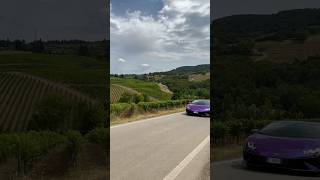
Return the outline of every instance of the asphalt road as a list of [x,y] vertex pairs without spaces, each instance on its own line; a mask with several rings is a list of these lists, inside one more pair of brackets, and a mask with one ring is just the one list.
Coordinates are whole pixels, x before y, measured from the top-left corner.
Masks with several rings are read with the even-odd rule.
[[211,177],[212,176],[214,180],[243,180],[241,179],[248,180],[318,180],[320,179],[319,175],[318,177],[311,176],[309,175],[290,172],[263,170],[260,169],[258,170],[247,169],[242,163],[242,160],[238,159],[238,160],[227,161],[214,163],[212,165]]
[[112,127],[110,134],[110,174],[111,180],[190,180],[209,180],[210,158],[210,147],[209,143],[210,125],[210,119],[203,117],[194,117],[188,116],[183,113],[177,113],[171,115],[163,116]]

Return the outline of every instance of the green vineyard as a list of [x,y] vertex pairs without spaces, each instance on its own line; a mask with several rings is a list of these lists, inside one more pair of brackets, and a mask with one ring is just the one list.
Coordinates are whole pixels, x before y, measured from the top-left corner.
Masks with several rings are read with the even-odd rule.
[[93,103],[94,101],[90,98],[84,95],[61,84],[51,82],[45,79],[37,77],[22,73],[14,72],[8,73],[0,73],[0,132],[18,132],[26,130],[33,113],[36,105],[42,99],[48,94],[53,93],[57,93],[61,94],[69,100],[79,102],[89,102]]
[[170,100],[172,96],[172,94],[165,91],[160,88],[159,84],[152,82],[144,81],[136,79],[128,78],[111,77],[110,80],[111,87],[110,92],[111,92],[110,97],[111,103],[115,103],[118,102],[121,96],[124,92],[127,92],[133,94],[137,94],[135,93],[147,95],[153,101],[163,101]]
[[138,92],[129,88],[124,87],[116,84],[111,84],[110,91],[110,97],[111,103],[115,103],[119,101],[123,93],[124,94],[126,92],[134,94],[134,93],[138,93]]

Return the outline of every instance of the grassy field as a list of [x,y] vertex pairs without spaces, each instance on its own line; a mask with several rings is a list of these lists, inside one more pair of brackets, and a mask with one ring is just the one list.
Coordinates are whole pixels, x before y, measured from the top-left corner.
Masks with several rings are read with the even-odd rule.
[[[137,93],[145,94],[157,100],[162,101],[171,99],[172,94],[162,91],[160,87],[157,83],[143,81],[135,79],[127,78],[123,78],[111,77],[110,81],[111,85],[111,89],[112,95],[111,99],[115,100],[119,99],[119,95],[124,92],[124,88],[119,88],[119,86],[125,87],[131,89],[131,90],[126,89],[126,91],[130,91],[131,94],[134,91],[139,92]],[[119,85],[118,86],[114,86],[117,85]],[[112,96],[114,95],[115,97]]]
[[56,82],[62,83],[72,88],[83,92],[89,95],[94,98],[104,99],[107,86],[106,85],[106,63],[93,58],[84,57],[80,56],[66,55],[61,55],[39,54],[27,52],[9,52],[0,52],[0,72],[22,72],[36,76]]

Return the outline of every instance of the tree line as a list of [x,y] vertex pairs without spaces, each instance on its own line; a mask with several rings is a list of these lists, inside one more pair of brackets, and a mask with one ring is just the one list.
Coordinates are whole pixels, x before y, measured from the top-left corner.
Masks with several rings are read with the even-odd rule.
[[8,40],[0,40],[0,51],[30,51],[35,53],[56,54],[69,54],[82,56],[95,57],[106,57],[107,45],[108,45],[107,40],[98,41],[94,42],[90,42],[79,40],[61,40],[49,41],[45,41],[41,39],[28,42],[22,39],[18,39],[14,40],[6,39]]
[[320,118],[320,56],[310,57],[305,60],[297,60],[285,63],[259,62],[253,62],[244,58],[237,57],[238,61],[228,61],[223,59],[227,57],[216,57],[215,67],[212,92],[214,101],[214,113],[215,119],[219,120],[242,119],[240,118],[251,119],[273,119],[271,120],[291,118],[289,119],[310,118]]

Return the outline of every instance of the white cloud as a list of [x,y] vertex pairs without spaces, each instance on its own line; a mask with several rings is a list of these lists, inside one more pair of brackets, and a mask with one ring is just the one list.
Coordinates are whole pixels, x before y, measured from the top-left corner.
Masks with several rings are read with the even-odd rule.
[[146,67],[150,67],[150,65],[148,64],[141,64],[141,66]]
[[[149,67],[146,71],[160,71],[169,70],[179,66],[202,64],[210,62],[210,0],[163,0],[165,6],[158,12],[158,16],[154,17],[150,15],[144,15],[139,11],[128,12],[123,16],[116,16],[111,12],[110,31],[111,29],[111,70],[115,73],[143,73],[138,66],[145,63],[143,62],[148,62]],[[115,61],[119,57],[130,57],[130,62],[126,66],[120,65]]]
[[120,62],[124,62],[122,63],[126,62],[126,60],[122,58],[118,58],[119,63]]

